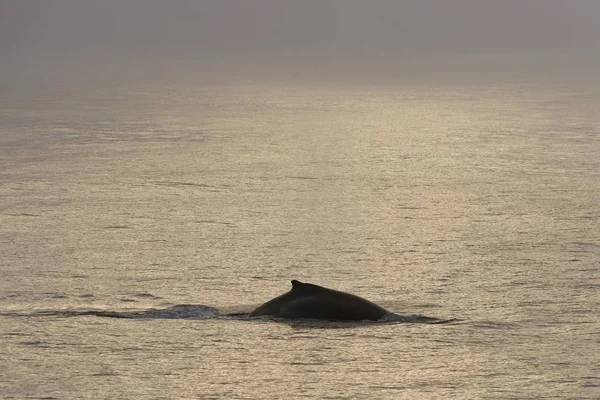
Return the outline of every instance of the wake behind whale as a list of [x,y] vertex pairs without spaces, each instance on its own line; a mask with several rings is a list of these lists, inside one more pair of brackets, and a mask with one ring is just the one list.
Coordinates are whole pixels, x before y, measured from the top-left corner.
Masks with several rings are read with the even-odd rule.
[[414,323],[437,324],[458,321],[454,319],[447,320],[414,314],[404,315],[390,312],[384,308],[361,297],[351,294],[308,283],[292,280],[292,288],[289,292],[268,301],[250,312],[221,313],[217,308],[200,304],[184,304],[161,308],[156,308],[137,310],[115,310],[81,309],[44,310],[33,313],[9,313],[13,315],[34,316],[60,316],[64,317],[93,316],[111,318],[136,319],[223,319],[254,320],[270,320],[280,322],[301,322],[320,321],[319,325],[326,326],[330,323],[389,323]]

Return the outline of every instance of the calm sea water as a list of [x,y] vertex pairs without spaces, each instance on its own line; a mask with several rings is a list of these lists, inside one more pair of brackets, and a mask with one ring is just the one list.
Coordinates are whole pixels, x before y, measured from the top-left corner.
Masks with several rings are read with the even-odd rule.
[[[599,399],[600,387],[600,90],[512,85],[323,87],[318,85],[244,84],[99,89],[82,92],[66,88],[32,94],[3,95],[0,112],[0,398],[170,399],[175,398],[226,399],[329,398],[406,399]],[[450,324],[390,323],[290,323],[222,316],[230,312],[243,312],[289,289],[293,278],[361,295],[399,314],[461,320]]]

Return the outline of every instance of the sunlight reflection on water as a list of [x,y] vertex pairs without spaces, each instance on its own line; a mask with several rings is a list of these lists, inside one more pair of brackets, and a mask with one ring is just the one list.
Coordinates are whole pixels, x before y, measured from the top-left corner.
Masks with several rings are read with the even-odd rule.
[[[8,365],[0,383],[1,397],[146,398],[291,398],[295,397],[434,398],[593,398],[600,384],[597,355],[599,262],[598,200],[600,189],[599,139],[598,97],[512,86],[361,88],[330,88],[248,85],[231,87],[119,93],[119,108],[114,107],[115,92],[105,88],[91,100],[67,98],[13,105],[0,136],[0,244],[2,251],[0,293],[2,352]],[[214,317],[215,309],[239,313],[287,290],[290,278],[303,280],[362,295],[399,314],[463,320],[455,324],[376,324],[328,329],[309,325]],[[93,315],[29,315],[36,310],[106,310],[151,318],[98,318]]]

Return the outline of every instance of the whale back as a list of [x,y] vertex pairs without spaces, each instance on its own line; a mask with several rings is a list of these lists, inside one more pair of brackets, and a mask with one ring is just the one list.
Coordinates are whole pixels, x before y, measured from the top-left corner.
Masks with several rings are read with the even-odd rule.
[[318,319],[338,321],[378,320],[389,312],[385,309],[365,299],[355,295],[292,279],[292,289],[288,292],[269,301],[260,306],[250,313],[250,316],[268,315],[282,318],[295,319]]

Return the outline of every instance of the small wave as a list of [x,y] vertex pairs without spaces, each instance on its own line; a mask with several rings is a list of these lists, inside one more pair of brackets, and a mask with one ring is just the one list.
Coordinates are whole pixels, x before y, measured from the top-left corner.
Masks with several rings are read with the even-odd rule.
[[143,319],[189,319],[210,318],[219,314],[218,310],[212,307],[203,305],[178,305],[163,309],[153,309],[137,311],[105,311],[93,314],[102,317],[122,318]]
[[[38,311],[28,316],[47,316],[52,315],[66,317],[87,316],[91,315],[100,317],[132,319],[192,319],[211,318],[217,316],[220,312],[215,308],[204,305],[193,305],[185,304],[183,305],[177,305],[163,309],[156,309],[132,310],[122,311],[89,309],[83,310],[71,310],[67,309],[61,310],[50,310]],[[23,315],[21,312],[19,315]]]
[[428,324],[442,324],[454,322],[458,322],[458,319],[441,319],[433,317],[429,317],[415,314],[411,315],[403,315],[392,313],[388,313],[379,320],[379,322],[409,323]]
[[433,317],[429,317],[420,315],[402,315],[393,313],[389,313],[385,315],[380,319],[376,321],[365,320],[361,321],[333,321],[318,319],[307,318],[297,319],[289,319],[267,315],[261,316],[250,317],[248,313],[240,313],[236,314],[225,314],[224,317],[234,317],[245,320],[270,321],[289,324],[296,327],[335,328],[362,327],[371,326],[375,324],[399,324],[403,323],[410,324],[442,324],[458,322],[462,320],[456,319],[441,319]]

